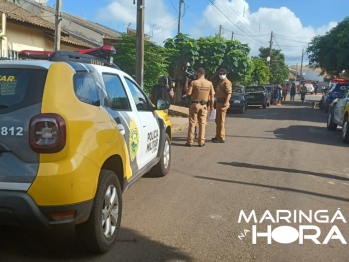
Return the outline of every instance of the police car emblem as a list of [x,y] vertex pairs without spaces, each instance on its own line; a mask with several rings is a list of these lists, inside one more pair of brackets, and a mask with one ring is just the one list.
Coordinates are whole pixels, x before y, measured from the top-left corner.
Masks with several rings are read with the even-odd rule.
[[139,133],[137,127],[132,119],[131,118],[130,125],[130,135],[129,139],[130,155],[131,162],[133,162],[136,157],[139,145]]

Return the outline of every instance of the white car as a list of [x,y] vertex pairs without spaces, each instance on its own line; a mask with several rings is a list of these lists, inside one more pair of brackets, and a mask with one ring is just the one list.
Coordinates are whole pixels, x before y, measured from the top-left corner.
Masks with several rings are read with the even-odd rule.
[[315,90],[314,86],[312,85],[314,84],[305,84],[305,85],[307,89],[307,93],[309,93],[313,94]]

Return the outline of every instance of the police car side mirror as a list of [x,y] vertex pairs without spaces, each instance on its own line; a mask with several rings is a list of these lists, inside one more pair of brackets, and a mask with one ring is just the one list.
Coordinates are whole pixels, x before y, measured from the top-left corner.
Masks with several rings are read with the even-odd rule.
[[170,103],[168,101],[160,99],[158,99],[156,107],[157,110],[164,110],[169,109],[170,105]]

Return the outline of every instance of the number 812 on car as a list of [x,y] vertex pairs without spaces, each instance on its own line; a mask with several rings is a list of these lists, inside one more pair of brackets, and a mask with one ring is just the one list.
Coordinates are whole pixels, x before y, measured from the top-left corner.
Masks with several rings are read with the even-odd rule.
[[0,136],[23,136],[23,131],[24,131],[23,127],[0,127]]

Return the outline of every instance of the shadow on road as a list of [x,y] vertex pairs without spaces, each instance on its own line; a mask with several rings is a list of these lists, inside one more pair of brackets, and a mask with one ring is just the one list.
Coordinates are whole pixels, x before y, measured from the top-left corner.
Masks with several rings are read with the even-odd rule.
[[280,106],[273,106],[266,108],[268,109],[264,109],[257,107],[249,107],[244,114],[230,114],[232,113],[227,114],[227,118],[238,118],[259,119],[287,121],[291,120],[292,121],[304,121],[322,123],[326,124],[327,114],[317,108],[311,108],[312,103],[308,102],[303,104],[297,102],[294,104],[287,104]]
[[265,188],[268,188],[276,190],[285,191],[303,194],[315,196],[325,198],[332,199],[345,202],[349,202],[349,199],[341,197],[328,195],[319,193],[296,189],[284,187],[282,187],[267,185],[252,183],[239,181],[229,180],[214,178],[198,176],[195,176],[195,178],[208,180],[213,181],[229,183],[244,185],[249,186],[253,186]]
[[127,262],[132,261],[192,261],[192,258],[178,249],[150,239],[133,230],[125,228],[120,229],[118,241],[108,253],[101,255],[89,255],[84,252],[80,245],[73,228],[57,228],[50,231],[40,230],[29,230],[20,228],[8,227],[0,227],[1,232],[0,245],[0,261],[66,261],[94,261],[98,262],[109,261],[123,261]]
[[323,126],[325,127],[311,126],[294,125],[286,128],[280,128],[273,131],[267,131],[268,133],[272,133],[276,137],[263,137],[232,135],[225,135],[228,137],[246,138],[253,139],[268,139],[273,140],[277,139],[282,140],[295,141],[325,145],[344,147],[348,147],[349,145],[342,143],[340,135],[340,128],[337,132],[328,131],[325,125]]
[[250,164],[246,163],[234,162],[229,163],[227,162],[218,162],[218,164],[231,166],[236,167],[247,168],[261,170],[265,170],[283,172],[301,174],[309,175],[314,176],[331,179],[346,181],[349,181],[349,178],[334,175],[319,173],[309,171],[293,169],[275,167],[259,165]]

